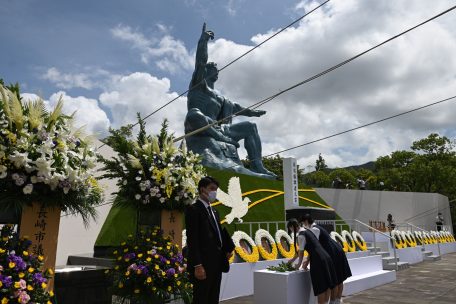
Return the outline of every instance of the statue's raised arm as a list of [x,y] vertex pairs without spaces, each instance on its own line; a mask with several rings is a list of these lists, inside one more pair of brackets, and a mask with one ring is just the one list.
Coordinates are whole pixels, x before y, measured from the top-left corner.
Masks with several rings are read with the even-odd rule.
[[203,24],[202,32],[200,38],[198,42],[196,54],[195,67],[190,84],[190,89],[196,85],[197,85],[203,81],[205,74],[205,70],[208,59],[208,43],[209,39],[214,40],[214,32],[206,29],[206,23]]

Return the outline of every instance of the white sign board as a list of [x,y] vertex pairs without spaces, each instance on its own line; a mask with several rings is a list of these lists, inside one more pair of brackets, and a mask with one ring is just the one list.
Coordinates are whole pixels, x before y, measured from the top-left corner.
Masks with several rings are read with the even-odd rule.
[[299,206],[298,187],[298,177],[297,164],[296,159],[292,158],[283,158],[283,167],[284,187],[285,209],[295,208],[293,207]]

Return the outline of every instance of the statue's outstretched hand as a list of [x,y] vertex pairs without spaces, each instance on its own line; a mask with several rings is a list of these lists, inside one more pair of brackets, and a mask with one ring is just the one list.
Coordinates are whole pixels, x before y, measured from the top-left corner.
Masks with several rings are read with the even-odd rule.
[[262,110],[253,110],[252,112],[252,116],[257,117],[264,116],[262,115],[266,114],[266,111]]
[[213,40],[214,38],[214,32],[209,30],[207,32],[206,27],[206,23],[203,24],[202,33],[202,37],[203,37],[208,41],[209,39]]

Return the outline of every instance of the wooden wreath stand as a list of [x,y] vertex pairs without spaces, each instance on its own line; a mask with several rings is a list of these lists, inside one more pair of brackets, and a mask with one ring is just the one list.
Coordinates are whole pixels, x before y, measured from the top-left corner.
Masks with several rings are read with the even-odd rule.
[[[50,269],[55,270],[56,256],[60,219],[60,208],[56,207],[45,207],[40,203],[35,202],[31,205],[23,208],[20,223],[19,234],[21,238],[25,237],[32,242],[30,249],[31,253],[36,255],[40,255],[44,257],[43,271]],[[54,279],[51,279],[48,283],[48,290],[53,290]]]

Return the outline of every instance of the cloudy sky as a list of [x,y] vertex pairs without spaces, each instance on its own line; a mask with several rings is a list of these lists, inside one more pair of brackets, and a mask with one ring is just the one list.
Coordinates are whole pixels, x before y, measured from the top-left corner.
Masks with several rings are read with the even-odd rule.
[[[315,1],[277,0],[89,0],[69,1],[47,0],[2,0],[0,6],[0,75],[7,83],[19,82],[28,97],[40,95],[53,106],[61,95],[66,101],[66,112],[78,111],[77,120],[99,136],[105,135],[109,126],[116,127],[135,121],[136,111],[146,115],[186,90],[193,70],[195,50],[203,22],[215,33],[216,39],[210,43],[209,59],[221,67],[322,2]],[[263,144],[263,154],[271,153],[455,95],[456,87],[456,10],[329,74],[281,96],[262,108],[268,112],[266,116],[253,119],[258,125]],[[248,106],[340,62],[454,5],[455,1],[439,0],[332,0],[327,5],[220,73],[216,88],[226,97],[243,105]],[[360,164],[399,149],[407,149],[413,141],[435,132],[455,138],[456,103],[452,101],[413,114],[288,152],[281,156],[295,156],[302,167],[313,165],[321,152],[330,167]],[[150,118],[148,122],[151,132],[157,132],[163,118],[168,118],[173,132],[182,136],[186,105],[185,96]]]

